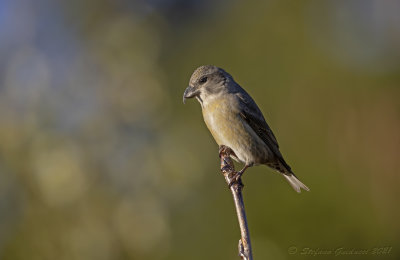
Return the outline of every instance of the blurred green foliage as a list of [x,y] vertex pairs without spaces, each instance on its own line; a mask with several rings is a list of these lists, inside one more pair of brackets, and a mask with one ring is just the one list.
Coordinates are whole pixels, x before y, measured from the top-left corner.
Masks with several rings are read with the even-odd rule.
[[[400,173],[400,37],[399,3],[392,1],[261,1],[250,2],[230,1],[53,1],[3,0],[0,6],[0,259],[236,259],[239,232],[231,196],[219,171],[218,148],[203,123],[199,104],[195,101],[182,105],[182,95],[193,70],[200,65],[213,64],[224,68],[255,98],[279,140],[282,152],[299,178],[311,188],[310,192],[297,195],[281,177],[265,167],[254,167],[246,172],[244,193],[255,259],[310,259],[312,253],[302,254],[302,250],[369,249],[368,255],[339,256],[354,259],[373,259],[372,249],[389,246],[393,248],[380,259],[399,259],[400,210],[398,205]],[[298,250],[293,256],[288,249],[294,245]]]

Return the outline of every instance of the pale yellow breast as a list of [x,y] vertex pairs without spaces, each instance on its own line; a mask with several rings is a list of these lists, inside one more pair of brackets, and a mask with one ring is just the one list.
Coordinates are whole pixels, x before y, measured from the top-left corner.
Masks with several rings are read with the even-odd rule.
[[204,120],[209,130],[213,136],[218,145],[223,145],[221,144],[227,145],[230,143],[227,139],[231,138],[232,132],[232,127],[238,122],[235,122],[235,115],[231,108],[231,104],[229,104],[229,100],[223,98],[219,98],[208,103],[202,108]]
[[262,158],[266,156],[267,151],[263,142],[254,132],[247,123],[244,122],[239,113],[237,101],[232,97],[226,95],[213,100],[208,100],[208,102],[203,104],[202,108],[204,120],[208,128],[218,145],[225,145],[231,148],[242,162],[250,162],[259,163]]

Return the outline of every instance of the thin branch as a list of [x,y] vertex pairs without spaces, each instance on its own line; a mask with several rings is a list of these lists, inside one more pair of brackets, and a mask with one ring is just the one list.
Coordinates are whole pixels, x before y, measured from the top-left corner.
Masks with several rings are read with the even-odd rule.
[[221,161],[221,170],[230,188],[234,201],[239,224],[241,234],[241,238],[238,245],[239,255],[243,260],[253,260],[249,232],[242,194],[243,184],[240,177],[237,181],[235,178],[237,173],[234,168],[233,162],[230,156],[233,152],[230,148],[225,146],[221,146],[219,154]]

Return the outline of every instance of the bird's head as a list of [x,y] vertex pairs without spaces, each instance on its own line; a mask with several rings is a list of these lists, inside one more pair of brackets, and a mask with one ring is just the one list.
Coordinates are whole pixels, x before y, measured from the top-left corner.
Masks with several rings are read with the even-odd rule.
[[187,98],[191,98],[195,97],[201,104],[206,100],[217,95],[219,95],[225,91],[227,91],[227,83],[232,77],[226,72],[222,69],[212,65],[206,65],[198,68],[194,71],[190,79],[189,84],[185,91],[183,95],[183,100],[184,104]]

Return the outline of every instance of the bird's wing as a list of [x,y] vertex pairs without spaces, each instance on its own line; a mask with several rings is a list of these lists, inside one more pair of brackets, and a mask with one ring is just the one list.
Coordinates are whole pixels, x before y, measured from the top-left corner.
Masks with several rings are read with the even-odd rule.
[[[270,128],[267,123],[262,113],[252,98],[244,91],[236,94],[239,99],[240,115],[243,119],[254,131],[264,142],[274,154],[277,158],[280,163],[285,167],[288,172],[292,173],[291,168],[285,161],[282,155],[279,150],[279,146],[275,136]],[[285,173],[286,172],[272,165],[269,166],[278,169],[278,171]]]
[[275,137],[272,131],[265,120],[263,115],[258,107],[252,98],[246,93],[241,93],[236,95],[240,98],[239,99],[240,115],[261,139],[273,150],[278,150],[279,146]]

